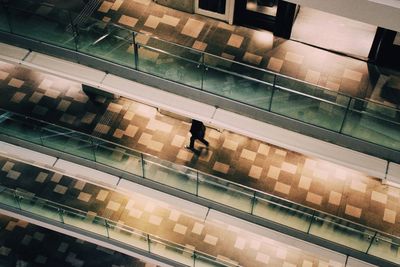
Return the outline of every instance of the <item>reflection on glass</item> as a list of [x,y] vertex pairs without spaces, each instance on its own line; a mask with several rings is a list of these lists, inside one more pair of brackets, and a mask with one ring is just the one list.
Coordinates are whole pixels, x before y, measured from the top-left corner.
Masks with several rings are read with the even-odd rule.
[[396,237],[391,236],[393,237],[383,235],[381,234],[377,234],[373,241],[368,253],[369,254],[388,260],[395,263],[400,264],[400,239]]

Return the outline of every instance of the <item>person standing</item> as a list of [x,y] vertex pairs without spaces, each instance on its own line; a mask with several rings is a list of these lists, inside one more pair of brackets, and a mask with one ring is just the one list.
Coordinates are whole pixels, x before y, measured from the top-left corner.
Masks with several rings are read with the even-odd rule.
[[206,129],[203,123],[200,121],[193,119],[192,118],[192,122],[190,130],[191,135],[190,140],[190,145],[185,147],[193,151],[195,150],[194,145],[196,139],[202,142],[207,147],[209,146],[209,142],[204,139]]

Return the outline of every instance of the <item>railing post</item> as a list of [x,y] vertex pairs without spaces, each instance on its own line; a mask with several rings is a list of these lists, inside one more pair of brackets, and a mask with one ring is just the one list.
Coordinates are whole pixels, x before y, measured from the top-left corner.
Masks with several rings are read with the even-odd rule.
[[136,37],[137,33],[135,32],[133,32],[132,35],[133,40],[134,54],[135,69],[138,70],[139,62],[139,56],[138,54],[139,44],[136,43]]
[[67,10],[68,17],[70,22],[72,32],[72,36],[74,40],[75,46],[75,51],[78,51],[79,33],[78,27],[76,27],[73,23],[73,22],[70,10]]
[[91,136],[90,139],[92,150],[94,161],[95,162],[97,162],[96,156],[96,152],[98,144],[95,142],[94,141],[94,140]]
[[273,86],[272,85],[272,90],[271,94],[270,99],[268,110],[269,111],[271,111],[273,98],[275,90],[276,84],[277,75],[274,75]]
[[151,240],[150,242],[150,238],[149,234],[146,234],[147,239],[148,243],[148,252],[151,253],[151,249],[150,244]]
[[63,209],[59,209],[58,207],[58,211],[61,223],[65,224],[63,216],[64,210]]
[[197,266],[196,265],[196,251],[193,251],[193,267]]
[[204,61],[205,63],[204,54],[205,53],[201,53],[201,64],[198,66],[201,66],[202,69],[201,74],[201,85],[200,89],[203,90],[204,84],[205,70],[206,72],[205,67]]
[[141,161],[142,171],[142,177],[145,178],[145,171],[144,160],[143,153],[140,153],[141,157]]
[[256,191],[254,191],[253,196],[251,202],[252,203],[251,206],[251,210],[250,214],[253,215],[255,203],[256,201]]
[[376,238],[377,234],[376,230],[375,233],[373,237],[372,236],[371,241],[365,253],[368,254],[369,251],[373,243]]
[[315,212],[317,211],[313,210],[313,212],[310,222],[309,226],[307,230],[307,234],[311,233],[310,232],[311,227],[315,217]]
[[199,173],[200,172],[196,171],[196,196],[198,196],[199,188]]
[[349,111],[351,103],[353,98],[351,97],[349,97],[349,99],[346,109],[345,114],[343,118],[343,120],[341,126],[339,130],[339,133],[342,133],[343,128],[345,123],[345,121],[347,117],[347,115]]
[[108,227],[109,229],[109,225],[106,218],[104,221],[104,223],[106,230],[107,238],[110,238],[109,231]]
[[13,192],[14,198],[15,200],[19,209],[22,210],[20,203],[19,197],[21,196],[18,196],[16,191]]

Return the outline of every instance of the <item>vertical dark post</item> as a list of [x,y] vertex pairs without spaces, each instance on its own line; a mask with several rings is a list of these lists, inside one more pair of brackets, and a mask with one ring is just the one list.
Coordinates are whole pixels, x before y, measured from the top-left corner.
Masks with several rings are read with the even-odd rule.
[[137,33],[135,32],[133,32],[133,41],[134,51],[134,55],[135,69],[138,70],[139,60],[138,54],[139,44],[136,43],[136,37]]
[[379,27],[378,26],[375,36],[368,56],[370,61],[377,64],[382,65],[389,65],[389,66],[393,65],[393,67],[399,67],[394,65],[399,63],[400,57],[400,46],[394,45],[394,41],[397,33],[391,30]]
[[296,13],[296,4],[291,3],[281,0],[279,0],[277,9],[276,20],[275,24],[274,35],[280,37],[287,39],[289,39],[291,35],[292,27],[293,26]]

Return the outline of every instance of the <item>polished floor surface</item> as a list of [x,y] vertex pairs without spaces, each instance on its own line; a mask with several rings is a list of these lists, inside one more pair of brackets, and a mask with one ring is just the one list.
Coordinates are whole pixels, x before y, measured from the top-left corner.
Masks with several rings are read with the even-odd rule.
[[[197,218],[178,209],[174,205],[149,198],[139,193],[133,193],[125,194],[82,181],[57,173],[4,157],[0,157],[0,182],[2,186],[15,189],[26,194],[46,199],[81,210],[92,217],[98,215],[119,223],[156,236],[183,246],[188,249],[195,249],[231,263],[243,266],[332,266],[339,267],[345,264],[331,259],[324,258],[319,255],[310,253],[300,248],[296,248],[277,241],[268,236],[263,236],[252,233],[215,219]],[[44,233],[38,232],[23,238],[21,242],[36,242],[37,237],[45,238]],[[25,222],[11,223],[6,224],[10,230],[17,230],[22,226],[27,227]],[[0,251],[12,252],[11,248],[7,248]],[[168,247],[163,246],[166,254],[168,251]]]
[[[81,90],[81,85],[43,73],[3,63],[0,72],[0,85],[1,90],[0,107],[100,137],[140,151],[154,155],[162,159],[192,167],[210,174],[265,192],[356,222],[400,236],[400,189],[382,185],[380,180],[361,173],[314,157],[310,157],[228,131],[208,128],[206,132],[206,138],[210,143],[209,149],[205,149],[201,144],[195,144],[201,152],[199,156],[183,148],[189,141],[189,123],[160,113],[156,109],[124,98],[113,100],[100,96],[91,99]],[[120,155],[113,155],[110,160],[119,160]]]
[[144,262],[138,259],[130,257],[115,251],[87,242],[83,240],[67,236],[27,222],[1,214],[0,215],[0,264],[2,267],[29,266],[69,266],[74,267],[89,266],[120,267],[124,266],[129,267],[155,267],[158,265]]

